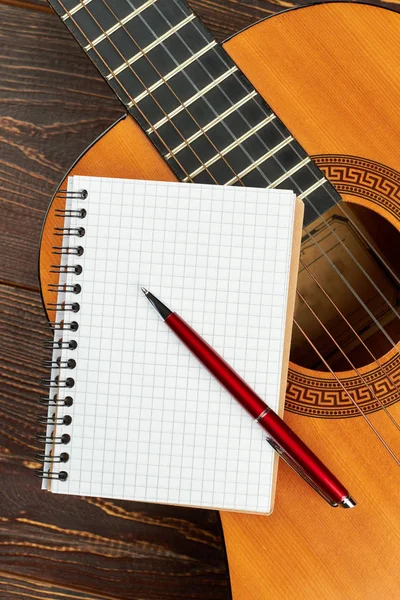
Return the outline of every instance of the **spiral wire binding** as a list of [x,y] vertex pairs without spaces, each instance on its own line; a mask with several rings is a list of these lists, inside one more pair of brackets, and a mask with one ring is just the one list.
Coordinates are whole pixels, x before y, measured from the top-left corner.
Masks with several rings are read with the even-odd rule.
[[55,228],[54,231],[54,235],[57,236],[72,236],[74,235],[78,237],[83,237],[85,234],[85,230],[82,226],[78,228]]
[[[73,352],[79,346],[76,340],[63,339],[62,331],[76,332],[80,325],[75,319],[67,321],[62,320],[49,322],[54,334],[53,339],[44,341],[45,348],[52,351],[52,358],[44,361],[43,365],[51,370],[50,377],[41,378],[41,385],[48,389],[48,395],[39,396],[39,406],[47,408],[47,414],[38,414],[37,421],[46,427],[45,433],[38,433],[36,437],[37,441],[45,445],[45,450],[35,454],[35,461],[42,463],[42,469],[35,469],[35,475],[43,479],[52,480],[66,481],[69,473],[65,470],[58,470],[57,466],[65,465],[70,459],[69,453],[65,451],[57,452],[56,447],[60,447],[70,444],[71,435],[64,433],[57,435],[56,426],[69,426],[73,418],[67,414],[60,416],[56,413],[59,407],[71,407],[75,401],[72,395],[66,395],[66,391],[74,387],[75,381],[72,376],[60,377],[61,370],[72,370],[76,368],[76,360],[65,356],[65,352]],[[56,284],[50,283],[47,291],[57,293],[57,302],[47,304],[47,310],[57,313],[67,313],[74,315],[80,312],[80,304],[76,302],[68,302],[60,301],[59,295],[68,293],[77,295],[81,293],[81,287],[80,283],[67,284],[61,280]],[[63,264],[63,255],[83,256],[84,248],[80,245],[57,246],[52,246],[52,253],[60,256],[61,264],[51,266],[50,272],[58,274],[61,278],[67,274],[79,276],[82,272],[82,266],[78,264]],[[85,227],[55,227],[53,236],[62,237],[65,243],[66,238],[83,238],[86,232]],[[75,210],[67,209],[55,209],[55,216],[70,219],[84,219],[88,213],[84,207]],[[85,200],[89,193],[85,190],[76,191],[60,190],[56,193],[58,198],[66,200]],[[61,352],[62,356],[54,356],[57,351]],[[60,331],[60,338],[55,334]]]
[[69,292],[77,294],[81,294],[81,286],[78,284],[71,285],[61,284],[49,284],[48,288],[50,292],[55,292],[57,293],[61,291],[62,292]]
[[53,273],[59,273],[57,274],[66,273],[73,273],[77,275],[81,274],[82,273],[82,269],[81,265],[51,265],[51,269],[50,272]]
[[69,246],[53,246],[52,249],[52,253],[57,255],[68,254],[73,254],[77,256],[82,256],[84,251],[83,247],[81,246],[77,246],[73,247]]

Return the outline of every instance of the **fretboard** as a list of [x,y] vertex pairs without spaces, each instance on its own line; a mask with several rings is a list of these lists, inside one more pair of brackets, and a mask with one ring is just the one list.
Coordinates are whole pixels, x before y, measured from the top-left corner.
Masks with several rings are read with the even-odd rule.
[[296,140],[201,22],[185,3],[180,0],[48,0],[127,109],[137,121],[181,181],[227,185],[293,189],[305,203],[305,224],[309,224],[338,201],[340,197]]

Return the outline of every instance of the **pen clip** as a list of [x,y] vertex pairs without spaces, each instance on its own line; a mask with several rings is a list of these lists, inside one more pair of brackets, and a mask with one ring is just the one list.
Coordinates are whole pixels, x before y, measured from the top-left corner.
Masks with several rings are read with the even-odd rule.
[[284,461],[298,474],[327,502],[333,507],[337,507],[339,505],[331,499],[324,491],[320,489],[304,470],[301,466],[297,463],[272,439],[267,437],[266,440]]

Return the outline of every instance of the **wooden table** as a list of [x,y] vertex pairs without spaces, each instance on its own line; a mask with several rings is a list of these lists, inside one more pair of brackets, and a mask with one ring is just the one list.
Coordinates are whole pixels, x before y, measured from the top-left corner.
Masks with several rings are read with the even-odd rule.
[[[0,0],[1,86],[0,267],[0,342],[2,363],[0,373],[0,453],[1,475],[0,516],[0,598],[4,600],[34,598],[55,600],[78,599],[98,600],[109,599],[149,600],[196,599],[225,600],[231,598],[228,569],[218,512],[89,498],[57,496],[40,491],[40,481],[32,475],[37,466],[32,455],[40,448],[35,441],[40,377],[45,375],[43,343],[50,335],[40,298],[37,270],[38,248],[42,223],[51,197],[62,176],[78,155],[124,112],[122,107],[59,20],[43,0]],[[190,0],[191,4],[219,40],[293,3],[261,0]]]

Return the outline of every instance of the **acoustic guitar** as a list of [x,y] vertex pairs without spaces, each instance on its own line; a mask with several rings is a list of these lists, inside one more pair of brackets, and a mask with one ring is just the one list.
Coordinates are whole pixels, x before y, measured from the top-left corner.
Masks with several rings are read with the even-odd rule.
[[[400,14],[371,5],[331,2],[283,12],[261,22],[219,45],[182,0],[49,0],[53,7],[125,106],[128,115],[112,127],[78,159],[69,174],[185,181],[226,185],[292,188],[306,205],[284,419],[348,487],[359,504],[352,510],[332,508],[284,464],[280,464],[274,513],[270,517],[221,512],[234,599],[394,599],[400,596],[400,519],[399,468],[400,450],[400,332],[399,308],[400,276]],[[50,268],[54,209],[50,211],[44,227],[40,258],[41,287],[45,303],[49,298]]]

